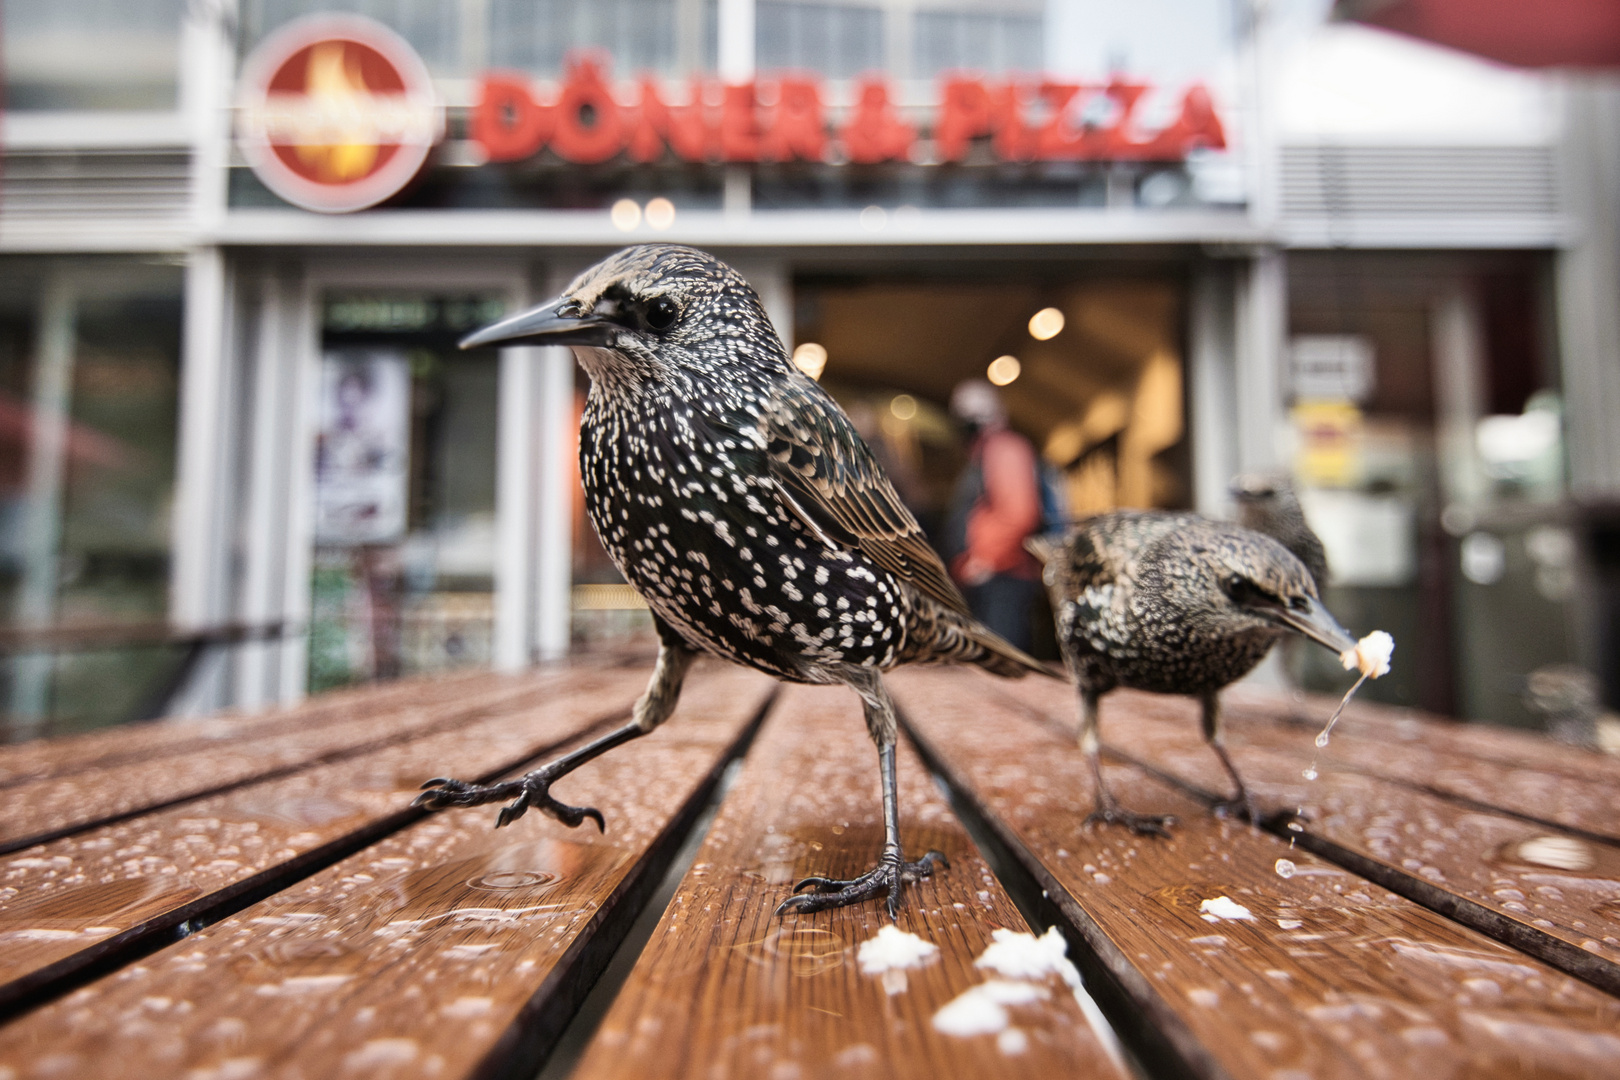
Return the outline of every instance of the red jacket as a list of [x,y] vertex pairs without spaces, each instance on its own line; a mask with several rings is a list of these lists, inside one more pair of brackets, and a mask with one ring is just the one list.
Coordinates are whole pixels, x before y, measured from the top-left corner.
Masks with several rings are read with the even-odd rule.
[[1014,432],[1002,429],[985,432],[977,440],[971,452],[983,469],[984,494],[969,515],[966,531],[966,549],[953,562],[951,569],[958,582],[968,585],[978,584],[994,573],[1007,573],[1032,579],[1038,573],[1035,561],[1022,544],[1039,525],[1041,510],[1035,453],[1028,440]]

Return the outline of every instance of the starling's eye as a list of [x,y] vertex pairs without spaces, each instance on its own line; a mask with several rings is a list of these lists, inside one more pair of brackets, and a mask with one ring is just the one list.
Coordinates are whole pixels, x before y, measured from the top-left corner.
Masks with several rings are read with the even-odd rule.
[[645,309],[645,319],[650,328],[660,331],[667,330],[675,321],[679,313],[678,305],[667,296],[658,296],[648,302]]
[[1307,612],[1310,607],[1310,602],[1306,597],[1300,596],[1295,596],[1290,601],[1289,605],[1293,610],[1301,612]]
[[1283,607],[1283,601],[1270,593],[1254,582],[1240,575],[1233,574],[1222,582],[1222,589],[1235,604],[1246,607]]

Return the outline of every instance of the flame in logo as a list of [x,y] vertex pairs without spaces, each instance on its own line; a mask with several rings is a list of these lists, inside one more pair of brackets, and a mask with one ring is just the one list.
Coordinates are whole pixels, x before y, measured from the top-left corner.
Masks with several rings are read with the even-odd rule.
[[358,55],[351,53],[344,41],[324,41],[311,50],[306,71],[306,93],[325,116],[353,116],[353,123],[344,125],[338,133],[341,141],[296,147],[298,156],[323,182],[344,182],[366,175],[375,163],[379,149],[372,126],[364,121],[373,96],[364,80]]

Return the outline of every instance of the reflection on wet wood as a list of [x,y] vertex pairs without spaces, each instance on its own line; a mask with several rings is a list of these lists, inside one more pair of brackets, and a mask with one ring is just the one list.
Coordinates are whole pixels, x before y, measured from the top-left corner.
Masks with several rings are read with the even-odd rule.
[[[1083,824],[1094,795],[1082,757],[1060,721],[1035,718],[987,678],[968,672],[915,672],[895,677],[894,690],[908,722],[954,783],[969,791],[990,824],[1095,949],[1111,977],[1122,1022],[1139,1021],[1145,1042],[1160,1034],[1200,1076],[1267,1076],[1456,1078],[1601,1075],[1620,1062],[1620,1001],[1247,825],[1214,819],[1202,804],[1131,766],[1104,766],[1112,792],[1133,809],[1175,813],[1182,819],[1170,840],[1137,837],[1118,827]],[[1111,697],[1104,705],[1103,734],[1114,739],[1130,718]],[[1280,858],[1294,864],[1287,878],[1275,869]]]
[[83,769],[66,775],[0,790],[0,853],[10,852],[88,827],[220,789],[363,754],[414,737],[458,727],[487,715],[535,707],[571,679],[594,677],[583,671],[517,679],[494,677],[442,687],[425,687],[417,694],[367,707],[362,701],[315,724],[300,724],[292,730],[245,739],[232,739],[203,751]]
[[[1591,834],[1620,841],[1620,760],[1593,752],[1564,746],[1548,738],[1482,725],[1424,719],[1422,714],[1354,704],[1333,732],[1329,753],[1338,765]],[[1235,719],[1234,736],[1271,729],[1287,743],[1297,740],[1308,747],[1337,702],[1312,695],[1296,708],[1247,690],[1227,692],[1227,707]]]
[[[720,767],[772,688],[768,680],[734,669],[695,672],[673,720],[657,732],[593,761],[559,785],[561,798],[598,805],[606,816],[609,831],[570,830],[535,813],[497,833],[489,807],[431,815],[327,869],[164,950],[0,1028],[0,1059],[25,1078],[49,1067],[57,1074],[107,1078],[193,1077],[463,1076],[544,1041],[594,978],[603,946],[634,917],[631,889],[645,883],[649,848],[672,854],[671,826]],[[440,746],[433,771],[475,771],[480,749],[470,737],[459,747]]]
[[578,672],[566,681],[545,681],[546,705],[479,721],[350,760],[311,769],[27,849],[0,860],[0,1006],[12,1006],[44,986],[144,937],[173,927],[248,890],[298,876],[302,866],[327,856],[329,850],[367,842],[415,817],[405,809],[420,783],[454,765],[472,775],[506,769],[610,716],[623,716],[645,682],[641,672]]
[[[1613,992],[1620,992],[1620,847],[1457,803],[1421,790],[1344,768],[1334,757],[1335,744],[1317,752],[1310,732],[1248,722],[1244,704],[1229,708],[1229,749],[1264,810],[1303,809],[1301,842],[1407,896]],[[1114,709],[1129,721],[1105,726],[1107,745],[1212,797],[1228,794],[1229,780],[1199,734],[1196,706],[1188,701],[1126,697]],[[1304,778],[1314,761],[1316,780]],[[1040,691],[1019,694],[1028,701]]]
[[773,915],[797,878],[813,873],[852,878],[874,864],[883,837],[877,761],[853,694],[841,688],[792,688],[769,717],[700,852],[576,1072],[576,1080],[628,1077],[990,1076],[1003,1073],[1121,1077],[1069,991],[1056,981],[1040,980],[1040,1000],[1010,1007],[1006,1029],[961,1037],[935,1030],[933,1016],[960,994],[994,977],[973,967],[995,928],[1029,929],[907,746],[902,747],[899,770],[903,841],[909,858],[935,847],[949,855],[950,868],[909,888],[899,926],[938,946],[937,959],[890,982],[858,970],[857,948],[889,923],[880,901],[812,915]]
[[[1370,741],[1379,745],[1416,744],[1465,760],[1475,760],[1513,767],[1529,767],[1557,775],[1591,779],[1620,785],[1620,757],[1564,745],[1541,733],[1483,723],[1460,722],[1414,710],[1376,704],[1357,699],[1351,702],[1333,736],[1338,739],[1342,733],[1349,742]],[[1261,721],[1292,729],[1309,729],[1313,737],[1339,702],[1336,696],[1312,694],[1297,700],[1266,689],[1241,685],[1227,689],[1222,696],[1228,707],[1240,709],[1251,723]]]

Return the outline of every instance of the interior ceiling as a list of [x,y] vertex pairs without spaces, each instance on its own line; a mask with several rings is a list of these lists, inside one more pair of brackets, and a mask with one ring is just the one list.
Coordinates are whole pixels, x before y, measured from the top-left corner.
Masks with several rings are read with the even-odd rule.
[[[926,283],[801,286],[797,342],[817,341],[829,350],[825,381],[858,390],[904,391],[945,406],[955,385],[965,378],[983,377],[989,361],[1009,352],[1020,360],[1023,374],[1002,392],[1015,426],[1040,442],[1056,425],[1080,416],[1091,402],[1108,391],[1130,394],[1148,358],[1164,352],[1179,360],[1179,292],[1171,282],[1137,279],[1117,282],[1060,283],[1055,285]],[[1036,342],[1027,332],[1028,317],[1047,305],[1061,308],[1067,321],[1064,330],[1048,342]]]

